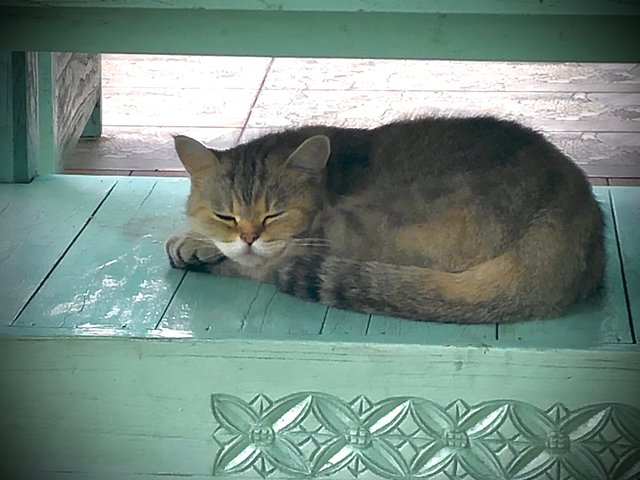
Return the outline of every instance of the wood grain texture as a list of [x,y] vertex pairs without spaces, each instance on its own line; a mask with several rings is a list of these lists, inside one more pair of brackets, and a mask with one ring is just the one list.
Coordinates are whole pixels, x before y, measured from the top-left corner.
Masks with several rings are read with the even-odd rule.
[[[183,127],[116,127],[109,125],[103,127],[103,135],[98,139],[81,139],[74,150],[66,157],[65,168],[70,169],[113,169],[185,171],[175,152],[172,135],[178,134],[190,136],[212,148],[226,149],[236,145],[242,128],[205,128]],[[104,108],[114,108],[107,103]],[[166,118],[167,113],[163,113],[161,118]]]
[[[281,90],[266,90],[260,94],[247,127],[285,127],[328,120],[332,125],[349,126],[376,126],[400,118],[431,114],[452,115],[483,115],[492,114],[499,117],[517,120],[526,125],[549,132],[555,131],[598,132],[602,131],[625,132],[640,132],[640,121],[637,113],[640,109],[640,93],[523,92],[474,92],[473,96],[463,92],[389,91],[367,91]],[[322,110],[313,109],[314,105],[323,105]]]
[[74,147],[100,98],[101,70],[100,55],[83,53],[62,54],[52,53],[52,59],[53,75],[55,79],[54,91],[56,106],[54,111],[60,155],[64,157],[67,152]]
[[29,185],[0,185],[0,279],[0,325],[8,325],[15,321],[16,316],[39,287],[51,270],[114,184],[116,180],[97,177],[40,177]]
[[[202,104],[184,103],[179,107],[189,125],[199,122],[204,104],[214,111],[223,107],[213,86],[225,93],[230,86],[254,88],[264,78],[264,85],[257,93],[256,106],[248,111],[245,106],[238,106],[238,116],[262,126],[243,128],[241,142],[265,133],[301,123],[346,123],[356,126],[372,125],[399,116],[405,116],[425,107],[436,112],[452,111],[451,96],[456,100],[457,108],[476,114],[514,114],[518,118],[541,128],[553,142],[576,161],[590,176],[640,176],[640,134],[636,131],[619,132],[615,129],[624,121],[627,129],[637,129],[635,118],[638,108],[634,94],[640,91],[640,71],[637,64],[564,64],[338,59],[275,59],[269,68],[270,59],[195,56],[105,55],[104,81],[111,89],[105,93],[104,107],[114,119],[126,116],[131,123],[144,124],[149,116],[135,100],[137,95],[144,96],[147,89],[164,91],[168,97],[175,97],[184,88],[202,90]],[[175,171],[181,167],[167,141],[170,133],[184,133],[218,148],[233,146],[235,133],[219,138],[205,129],[176,127],[115,127],[106,124],[105,137],[98,142],[82,142],[67,160],[67,166],[74,169],[85,168],[155,168]],[[156,124],[171,125],[175,120],[175,105],[157,104],[154,112]],[[581,111],[584,98],[594,93],[622,94],[624,107],[608,98]],[[120,87],[131,93],[131,102],[111,102],[111,95],[118,96]],[[414,96],[394,104],[404,93]],[[545,110],[538,118],[538,107]],[[477,91],[486,96],[477,99]],[[525,98],[526,105],[518,105]]]
[[340,310],[301,300],[277,291],[273,286],[242,279],[232,279],[189,272],[179,287],[159,327],[168,331],[184,331],[197,338],[251,338],[274,339],[305,338],[326,341],[353,341],[401,343],[414,343],[438,345],[483,345],[494,342],[497,328],[493,325],[447,325],[429,322],[419,322],[390,317],[374,316]]
[[273,59],[266,57],[251,57],[163,55],[134,55],[110,54],[103,56],[103,85],[108,88],[137,88],[142,89],[153,88],[176,89],[207,89],[211,91],[207,94],[203,94],[203,100],[209,100],[206,96],[219,97],[218,90],[233,89],[245,89],[258,90]]
[[327,308],[322,305],[303,301],[276,291],[273,286],[242,279],[232,279],[189,272],[180,286],[160,325],[160,329],[177,330],[185,330],[198,338],[277,338],[306,337],[317,338],[321,332]]
[[[39,148],[38,171],[42,174],[56,173],[62,170],[63,159],[75,146],[83,130],[93,115],[94,110],[100,99],[101,69],[100,56],[95,54],[59,52],[38,52],[39,71],[40,69],[38,98],[39,134]],[[99,119],[99,111],[95,120]]]
[[71,249],[51,274],[47,283],[41,288],[15,323],[20,326],[129,329],[143,331],[156,326],[183,273],[169,267],[164,250],[164,242],[173,233],[180,230],[184,219],[181,213],[189,184],[181,179],[124,178],[118,181],[112,193],[91,220]]
[[169,341],[108,338],[26,339],[0,339],[0,408],[12,414],[1,416],[0,472],[6,478],[49,478],[47,472],[57,472],[58,478],[97,478],[194,477],[210,476],[214,459],[213,421],[210,402],[211,394],[224,393],[249,399],[262,392],[274,399],[295,392],[312,390],[331,393],[347,400],[362,394],[375,400],[402,394],[418,396],[445,405],[460,397],[470,404],[494,398],[520,400],[545,408],[559,401],[571,408],[602,402],[616,402],[638,407],[640,362],[637,352],[469,348],[309,342],[201,341]]
[[620,92],[637,93],[640,89],[640,75],[637,64],[592,63],[588,64],[570,63],[479,62],[434,60],[429,61],[419,60],[349,59],[323,58],[275,58],[266,78],[263,88],[267,90],[290,90],[429,91],[498,92]]
[[[242,127],[257,94],[257,89],[239,89],[211,90],[206,88],[186,89],[147,88],[142,90],[122,88],[105,87],[104,94],[109,96],[111,105],[103,111],[103,121],[105,125],[122,126],[190,127]],[[169,115],[163,114],[170,111]]]
[[612,177],[640,177],[640,132],[608,132],[546,132],[547,137],[578,164],[588,175]]
[[434,345],[472,345],[478,347],[485,346],[496,343],[496,325],[491,324],[477,325],[464,325],[444,324],[429,322],[409,321],[395,317],[372,315],[367,332],[367,338],[377,341],[396,343],[422,343]]

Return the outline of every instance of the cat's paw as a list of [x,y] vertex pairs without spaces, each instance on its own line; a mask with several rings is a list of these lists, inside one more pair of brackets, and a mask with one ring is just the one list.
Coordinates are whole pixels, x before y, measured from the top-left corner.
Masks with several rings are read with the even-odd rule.
[[177,235],[172,237],[166,242],[165,247],[171,266],[175,268],[205,270],[207,266],[216,264],[224,260],[224,257],[213,244],[192,237],[188,235]]

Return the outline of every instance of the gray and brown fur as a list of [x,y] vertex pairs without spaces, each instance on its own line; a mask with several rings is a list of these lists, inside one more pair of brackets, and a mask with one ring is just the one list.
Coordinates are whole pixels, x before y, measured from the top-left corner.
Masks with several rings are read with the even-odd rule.
[[[168,241],[167,250],[174,267],[204,266],[213,273],[250,277],[275,284],[280,290],[305,299],[346,309],[435,321],[479,323],[546,317],[560,313],[571,304],[593,294],[602,283],[604,266],[603,218],[586,179],[577,166],[538,133],[512,122],[483,117],[479,118],[429,118],[397,122],[370,130],[314,126],[271,134],[229,150],[213,151],[186,137],[176,137],[176,149],[191,177],[192,185],[187,211],[193,230]],[[235,245],[249,257],[228,258],[214,245]],[[263,258],[252,252],[253,245],[274,248],[274,255]],[[238,238],[258,243],[243,245]]]

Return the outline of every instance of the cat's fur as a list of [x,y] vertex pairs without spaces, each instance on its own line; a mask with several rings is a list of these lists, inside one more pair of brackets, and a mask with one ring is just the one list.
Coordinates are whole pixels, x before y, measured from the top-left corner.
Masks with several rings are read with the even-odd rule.
[[602,215],[581,170],[540,134],[513,122],[482,117],[478,118],[430,118],[398,122],[370,130],[314,126],[269,135],[225,151],[210,150],[189,137],[175,137],[177,153],[189,173],[192,185],[187,208],[191,231],[168,240],[167,251],[174,267],[204,267],[213,273],[249,277],[275,284],[279,289],[299,297],[347,309],[419,319],[470,323],[510,321],[558,314],[575,301],[593,294],[602,282],[605,258]]

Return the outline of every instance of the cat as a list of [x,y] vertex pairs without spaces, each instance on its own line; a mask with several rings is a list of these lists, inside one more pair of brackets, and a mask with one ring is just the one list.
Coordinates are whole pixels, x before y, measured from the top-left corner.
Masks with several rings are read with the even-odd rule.
[[191,231],[168,239],[166,248],[172,267],[204,269],[214,274],[247,277],[274,284],[279,290],[305,299],[345,309],[422,320],[464,323],[490,323],[549,317],[564,312],[568,306],[595,293],[603,282],[605,260],[602,213],[581,170],[541,134],[514,122],[490,117],[436,117],[399,121],[371,129],[310,126],[270,134],[227,150],[215,151],[186,136],[174,136],[176,151],[192,182],[186,209]]

